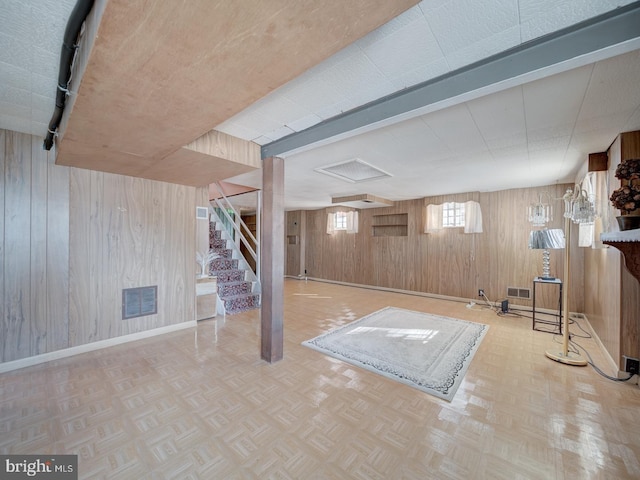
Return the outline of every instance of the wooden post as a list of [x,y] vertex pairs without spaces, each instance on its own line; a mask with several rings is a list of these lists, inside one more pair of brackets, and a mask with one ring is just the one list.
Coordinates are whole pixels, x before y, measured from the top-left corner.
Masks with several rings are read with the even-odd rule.
[[277,157],[270,157],[263,160],[263,177],[261,231],[261,277],[262,291],[261,314],[261,359],[271,363],[281,360],[283,356],[283,344],[284,262],[284,160]]

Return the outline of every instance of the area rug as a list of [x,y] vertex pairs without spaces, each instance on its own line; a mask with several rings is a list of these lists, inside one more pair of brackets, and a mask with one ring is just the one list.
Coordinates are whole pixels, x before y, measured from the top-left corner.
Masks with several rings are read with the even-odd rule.
[[488,329],[487,325],[436,315],[393,307],[387,307],[301,344],[328,355],[403,383],[448,401],[452,400],[476,351]]

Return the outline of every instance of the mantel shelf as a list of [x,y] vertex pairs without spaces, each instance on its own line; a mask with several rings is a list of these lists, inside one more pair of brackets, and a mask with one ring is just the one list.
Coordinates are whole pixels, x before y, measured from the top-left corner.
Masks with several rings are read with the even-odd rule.
[[603,243],[614,247],[622,253],[626,267],[633,276],[640,282],[640,229],[619,232],[605,233],[600,236]]

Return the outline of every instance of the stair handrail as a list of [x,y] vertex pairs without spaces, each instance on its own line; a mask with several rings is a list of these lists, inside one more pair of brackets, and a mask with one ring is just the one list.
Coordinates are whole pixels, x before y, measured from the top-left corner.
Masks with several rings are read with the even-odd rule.
[[[240,215],[229,201],[218,182],[213,183],[218,192],[224,200],[225,206],[220,201],[218,197],[213,200],[223,213],[226,219],[232,226],[251,255],[257,266],[259,265],[258,255],[256,251],[259,251],[259,243],[248,227],[242,219]],[[254,250],[249,243],[242,231],[242,230],[231,217],[228,212],[227,209],[231,210],[239,221],[240,225],[245,229],[249,237],[253,242],[256,247],[255,252]]]

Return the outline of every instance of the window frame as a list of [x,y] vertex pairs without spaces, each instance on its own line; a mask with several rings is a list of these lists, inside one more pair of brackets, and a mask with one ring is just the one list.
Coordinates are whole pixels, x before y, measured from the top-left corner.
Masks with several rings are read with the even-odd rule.
[[333,227],[334,231],[347,231],[347,212],[335,212],[333,218]]
[[465,205],[461,202],[444,202],[442,209],[442,228],[465,228]]

